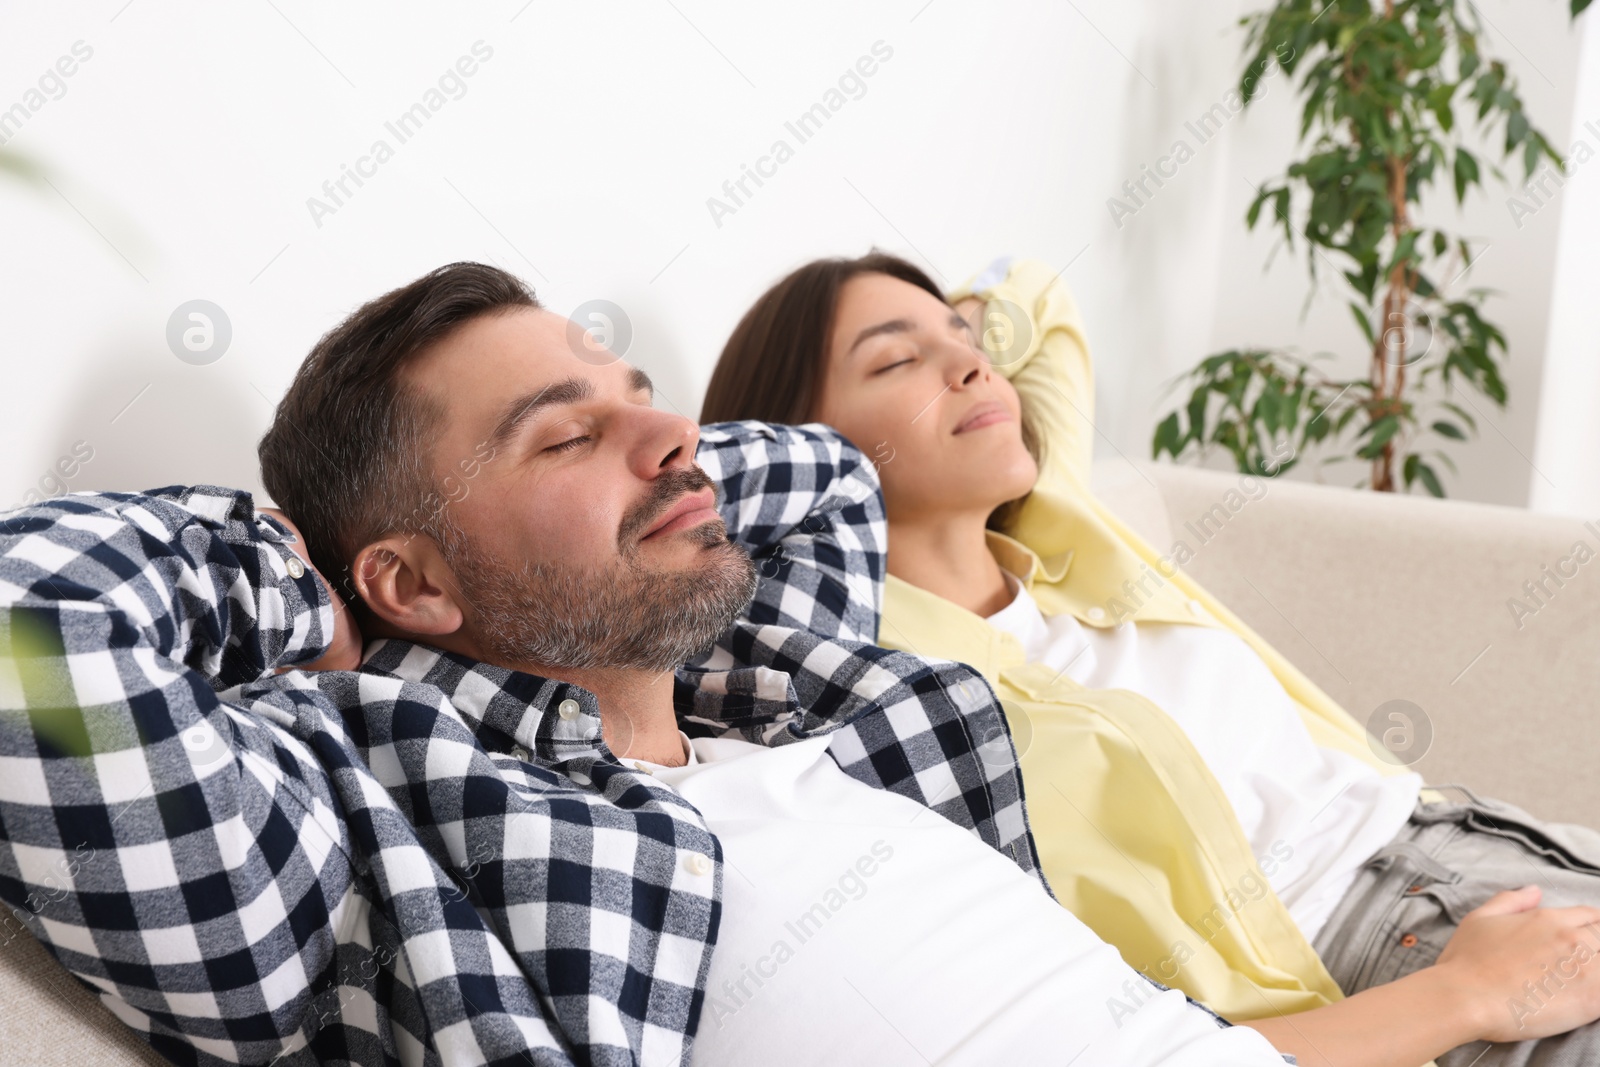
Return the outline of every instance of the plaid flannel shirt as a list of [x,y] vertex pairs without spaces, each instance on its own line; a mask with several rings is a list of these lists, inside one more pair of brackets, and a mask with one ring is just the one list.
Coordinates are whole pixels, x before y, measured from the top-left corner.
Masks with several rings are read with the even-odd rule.
[[[248,493],[199,485],[134,493],[75,492],[0,517],[0,893],[4,938],[34,935],[130,1026],[173,1062],[672,1064],[688,1061],[720,917],[721,852],[699,813],[672,790],[618,762],[602,740],[596,698],[584,689],[400,640],[371,641],[357,672],[273,671],[313,660],[327,648],[334,614],[324,589]],[[884,572],[885,522],[875,469],[830,428],[737,423],[704,428],[697,459],[715,482],[730,536],[750,550],[762,573],[754,603],[708,654],[677,672],[673,699],[689,734],[735,734],[772,746],[827,732],[832,756],[850,776],[926,804],[1001,851],[1043,884],[1024,813],[1016,756],[992,689],[970,668],[875,647]]]

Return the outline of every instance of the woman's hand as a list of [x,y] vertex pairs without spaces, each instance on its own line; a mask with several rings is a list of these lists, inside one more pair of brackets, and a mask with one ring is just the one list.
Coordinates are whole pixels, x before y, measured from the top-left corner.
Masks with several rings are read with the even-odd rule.
[[342,599],[311,562],[304,540],[295,524],[280,509],[262,508],[260,512],[273,516],[293,533],[296,539],[291,546],[309,570],[317,576],[332,603],[335,621],[332,642],[326,652],[312,663],[277,668],[277,674],[293,668],[312,671],[329,670],[354,670],[360,665],[363,648],[363,640],[353,616]]
[[1600,1017],[1600,907],[1539,908],[1542,890],[1534,885],[1499,893],[1464,917],[1434,966],[1451,974],[1475,1003],[1483,1005],[1481,1040],[1511,1042],[1560,1034]]
[[1263,1033],[1278,1050],[1293,1053],[1302,1067],[1412,1067],[1475,1040],[1512,1042],[1561,1034],[1600,1017],[1600,926],[1600,909],[1589,907],[1539,908],[1539,886],[1499,893],[1465,916],[1436,962],[1394,981],[1367,989],[1332,1004],[1300,1013],[1240,1022]]

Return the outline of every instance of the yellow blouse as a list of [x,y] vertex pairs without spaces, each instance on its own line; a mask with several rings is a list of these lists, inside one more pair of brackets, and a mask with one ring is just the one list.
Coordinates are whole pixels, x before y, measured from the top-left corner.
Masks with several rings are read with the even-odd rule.
[[[1342,994],[1276,894],[1260,892],[1262,872],[1221,788],[1179,725],[1151,701],[1126,689],[1090,690],[1047,666],[1026,663],[1018,641],[970,611],[890,575],[879,641],[889,647],[966,662],[982,672],[1001,697],[1021,759],[1027,807],[1046,875],[1060,900],[1137,969],[1237,1020],[1303,1011],[1337,1001]],[[1037,484],[1004,533],[988,532],[989,546],[1000,564],[1020,578],[1046,616],[1068,611],[1085,626],[1108,627],[1127,619],[1225,627],[1240,636],[1259,654],[1296,703],[1315,742],[1354,754],[1386,773],[1403,772],[1371,751],[1364,727],[1177,566],[1187,557],[1161,554],[1112,515],[1088,490],[1094,396],[1091,363],[1076,302],[1048,264],[1023,261],[1012,264],[1004,280],[974,294],[969,283],[951,294],[952,303],[970,294],[986,298],[983,339],[997,370],[1014,384],[1043,451]]]

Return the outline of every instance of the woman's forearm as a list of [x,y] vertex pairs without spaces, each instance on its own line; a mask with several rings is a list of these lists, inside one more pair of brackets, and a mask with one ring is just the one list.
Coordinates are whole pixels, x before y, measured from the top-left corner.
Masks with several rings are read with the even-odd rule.
[[1260,1031],[1279,1051],[1293,1054],[1301,1067],[1418,1067],[1449,1050],[1477,1039],[1484,1029],[1475,998],[1460,989],[1448,970],[1431,966],[1390,983],[1374,987],[1323,1008],[1238,1023]]

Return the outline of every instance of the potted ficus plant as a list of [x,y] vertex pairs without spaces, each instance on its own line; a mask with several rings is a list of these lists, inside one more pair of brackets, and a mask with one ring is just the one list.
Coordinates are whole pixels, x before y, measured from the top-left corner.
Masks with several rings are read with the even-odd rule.
[[[1384,492],[1419,483],[1436,497],[1445,493],[1434,459],[1456,471],[1444,448],[1476,432],[1474,393],[1503,409],[1508,397],[1500,366],[1507,355],[1505,337],[1481,312],[1487,290],[1457,290],[1476,256],[1471,241],[1422,220],[1416,210],[1424,191],[1442,181],[1453,187],[1458,206],[1487,171],[1506,181],[1495,159],[1481,159],[1462,142],[1469,123],[1490,139],[1500,133],[1499,160],[1520,159],[1527,179],[1547,160],[1564,173],[1564,161],[1530,120],[1505,62],[1482,54],[1478,11],[1471,0],[1285,0],[1245,18],[1247,63],[1238,89],[1247,107],[1274,63],[1293,82],[1302,106],[1299,143],[1308,153],[1259,187],[1245,217],[1249,229],[1267,217],[1292,249],[1303,240],[1311,279],[1331,264],[1370,357],[1365,377],[1335,379],[1289,349],[1234,349],[1209,356],[1177,381],[1190,384],[1189,400],[1157,425],[1152,443],[1154,457],[1226,448],[1241,472],[1278,475],[1314,451],[1327,463],[1354,458],[1371,464],[1361,483]],[[1574,19],[1590,0],[1569,0]]]

